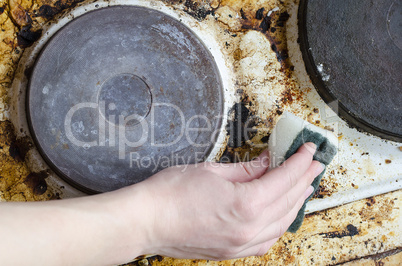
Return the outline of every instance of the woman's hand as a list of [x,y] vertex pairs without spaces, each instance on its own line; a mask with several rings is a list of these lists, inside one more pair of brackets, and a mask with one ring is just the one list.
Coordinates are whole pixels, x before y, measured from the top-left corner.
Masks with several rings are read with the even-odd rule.
[[179,258],[200,258],[217,260],[265,254],[268,250],[284,233],[293,221],[306,198],[312,193],[313,189],[310,185],[316,176],[322,172],[323,168],[319,162],[312,161],[315,145],[308,142],[309,147],[303,146],[297,152],[278,168],[268,171],[269,160],[267,151],[251,162],[232,164],[204,163],[196,165],[172,167],[162,171],[137,186],[147,192],[153,214],[152,229],[148,231],[149,247],[145,249],[147,253],[164,255]]
[[16,203],[0,203],[0,261],[6,265],[114,265],[128,262],[143,254],[157,254],[180,258],[201,258],[218,260],[264,254],[287,229],[294,219],[304,201],[312,191],[310,185],[314,179],[323,169],[319,162],[312,161],[312,149],[304,146],[280,167],[267,172],[269,158],[266,152],[253,161],[246,163],[230,164],[204,163],[196,165],[172,167],[162,171],[141,183],[112,192],[79,198],[46,202]]

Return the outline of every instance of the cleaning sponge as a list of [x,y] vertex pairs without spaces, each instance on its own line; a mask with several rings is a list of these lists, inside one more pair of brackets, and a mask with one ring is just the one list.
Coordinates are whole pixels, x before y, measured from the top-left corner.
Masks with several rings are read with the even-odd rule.
[[[316,144],[317,149],[312,159],[319,161],[327,166],[330,163],[337,152],[337,138],[330,132],[313,125],[303,120],[288,112],[284,112],[281,118],[276,125],[269,139],[268,146],[271,156],[271,160],[277,167],[281,164],[298,150],[300,146],[307,142],[312,142]],[[300,227],[303,221],[305,208],[307,201],[313,196],[309,196],[298,213],[296,218],[287,231],[295,233]],[[325,169],[320,175],[316,177],[312,184],[316,192],[322,177],[325,173]]]

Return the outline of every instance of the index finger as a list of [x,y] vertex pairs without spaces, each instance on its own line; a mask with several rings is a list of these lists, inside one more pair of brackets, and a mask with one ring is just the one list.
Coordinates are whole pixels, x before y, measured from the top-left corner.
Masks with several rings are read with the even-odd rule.
[[[300,147],[297,152],[290,157],[280,166],[266,173],[258,179],[251,181],[254,182],[260,182],[259,186],[265,191],[265,193],[268,197],[268,202],[271,202],[288,192],[289,190],[297,184],[299,180],[306,172],[309,168],[312,163],[314,153],[316,149],[316,145],[313,143],[306,143]],[[271,191],[273,193],[266,193],[266,192]]]

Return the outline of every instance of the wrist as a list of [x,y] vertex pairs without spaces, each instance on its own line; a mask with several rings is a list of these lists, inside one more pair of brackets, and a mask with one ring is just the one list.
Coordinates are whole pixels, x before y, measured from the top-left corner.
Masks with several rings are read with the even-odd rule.
[[117,263],[123,263],[131,261],[141,255],[152,254],[153,250],[154,230],[153,232],[154,215],[155,217],[152,203],[152,199],[142,184],[138,184],[117,191],[105,194],[107,208],[104,210],[115,217],[112,217],[113,225],[116,231],[114,234],[113,240],[111,243],[111,250],[113,253]]

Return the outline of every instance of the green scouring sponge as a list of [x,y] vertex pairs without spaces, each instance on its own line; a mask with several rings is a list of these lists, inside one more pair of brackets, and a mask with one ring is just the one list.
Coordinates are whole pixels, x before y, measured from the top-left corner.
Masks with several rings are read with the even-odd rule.
[[[278,166],[296,152],[301,145],[308,142],[312,142],[317,145],[317,149],[312,159],[322,162],[326,167],[332,160],[337,152],[337,138],[332,133],[328,131],[313,125],[303,120],[288,112],[284,112],[281,118],[277,123],[269,139],[268,146],[271,156],[271,160],[274,164],[274,166]],[[303,222],[305,209],[307,201],[313,196],[311,195],[306,201],[298,213],[296,218],[287,231],[294,233],[299,229]],[[325,169],[320,175],[316,177],[312,184],[316,192],[322,177],[325,173]]]

